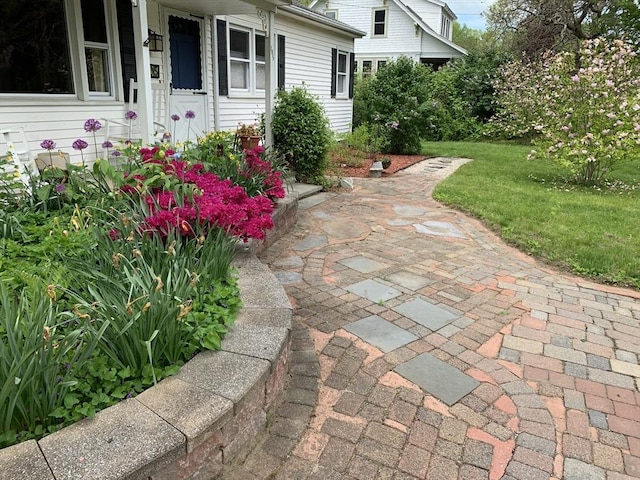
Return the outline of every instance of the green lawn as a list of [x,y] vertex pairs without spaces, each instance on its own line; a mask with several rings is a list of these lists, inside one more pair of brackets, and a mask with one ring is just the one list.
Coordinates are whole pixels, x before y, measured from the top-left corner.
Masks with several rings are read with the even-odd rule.
[[640,159],[620,166],[610,173],[609,181],[619,183],[615,188],[584,188],[565,183],[563,170],[548,162],[526,160],[530,147],[517,145],[462,142],[428,142],[423,144],[423,153],[430,155],[465,157],[476,160],[461,167],[451,176],[435,188],[434,196],[437,200],[478,217],[509,243],[534,256],[560,268],[598,281],[636,288],[640,288]]

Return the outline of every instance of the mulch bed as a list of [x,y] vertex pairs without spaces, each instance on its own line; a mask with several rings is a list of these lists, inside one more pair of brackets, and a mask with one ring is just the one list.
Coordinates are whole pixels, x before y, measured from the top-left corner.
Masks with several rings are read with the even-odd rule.
[[[387,169],[383,170],[383,176],[388,176],[428,158],[423,155],[378,155],[376,160],[379,161],[383,158],[390,158],[391,164]],[[369,172],[374,160],[371,158],[363,158],[361,166],[348,166],[335,158],[331,160],[335,169],[343,177],[360,177],[358,178],[370,177]]]

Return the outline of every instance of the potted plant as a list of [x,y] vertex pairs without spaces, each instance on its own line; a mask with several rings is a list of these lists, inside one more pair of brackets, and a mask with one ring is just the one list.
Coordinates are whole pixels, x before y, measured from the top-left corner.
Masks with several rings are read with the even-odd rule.
[[257,123],[247,124],[240,122],[237,128],[236,133],[240,139],[242,150],[252,149],[258,146],[262,138],[259,127]]

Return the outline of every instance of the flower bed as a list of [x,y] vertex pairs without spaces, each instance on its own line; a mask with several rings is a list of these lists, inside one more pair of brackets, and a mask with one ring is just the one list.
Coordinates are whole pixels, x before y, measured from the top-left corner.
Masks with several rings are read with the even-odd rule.
[[[162,378],[172,374],[198,351],[218,348],[240,305],[236,280],[230,267],[238,242],[263,238],[272,225],[273,201],[284,196],[280,172],[260,148],[242,155],[232,151],[212,153],[213,136],[208,136],[178,153],[166,144],[141,149],[127,141],[122,148],[107,146],[124,165],[121,171],[104,160],[97,160],[91,171],[83,166],[68,165],[65,169],[49,167],[18,192],[14,181],[0,198],[4,207],[0,219],[0,247],[3,251],[0,279],[0,408],[0,447],[43,436],[129,396],[135,395]],[[95,135],[100,122],[86,122],[85,130]],[[80,139],[74,142],[82,153],[88,144]],[[56,148],[51,140],[43,148]]]

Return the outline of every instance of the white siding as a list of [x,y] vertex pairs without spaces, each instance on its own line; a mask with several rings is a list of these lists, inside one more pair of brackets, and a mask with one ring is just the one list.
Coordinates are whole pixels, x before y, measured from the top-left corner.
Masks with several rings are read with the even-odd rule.
[[[415,60],[422,58],[449,58],[460,57],[461,53],[447,45],[444,40],[440,40],[420,29],[416,32],[416,22],[392,0],[387,0],[385,5],[388,10],[387,36],[383,37],[371,37],[373,9],[382,8],[382,0],[320,0],[313,7],[315,11],[322,13],[327,9],[338,11],[338,19],[368,33],[365,37],[355,40],[355,48],[356,56],[359,60],[380,59],[387,58],[394,59],[402,55],[407,56]],[[436,34],[440,35],[443,7],[428,0],[403,0],[404,4],[411,8]]]
[[[386,1],[386,7],[388,8],[387,33],[385,37],[371,37],[373,8],[382,8],[382,2],[373,0],[366,1],[360,0],[341,0],[337,2],[329,1],[329,8],[338,9],[338,20],[339,20],[367,33],[366,37],[355,39],[355,50],[357,58],[372,57],[390,57],[394,58],[402,54],[409,56],[419,56],[420,50],[420,36],[416,34],[414,23],[393,1]],[[321,13],[325,10],[325,2],[321,1],[313,9]]]
[[303,82],[312,94],[318,97],[326,112],[333,131],[339,133],[350,131],[352,120],[352,100],[345,98],[331,98],[331,60],[332,48],[349,52],[353,52],[353,38],[312,27],[308,24],[287,17],[282,20],[278,27],[279,33],[285,35],[286,48],[285,75],[286,89],[295,86],[300,86]]
[[457,58],[462,56],[462,54],[448,45],[434,38],[433,36],[423,32],[422,35],[422,44],[423,58]]
[[[345,132],[350,130],[352,119],[352,99],[339,99],[331,98],[331,58],[332,48],[337,48],[349,52],[353,51],[353,37],[332,32],[298,20],[288,15],[276,15],[276,33],[285,36],[285,89],[305,84],[310,93],[318,97],[329,119],[332,130],[336,132]],[[219,121],[216,127],[221,130],[235,130],[239,122],[250,123],[256,121],[259,115],[264,112],[264,98],[231,93],[229,96],[221,96],[218,100]],[[259,19],[248,16],[229,16],[225,18],[229,23],[261,29]],[[274,62],[273,68],[277,68]]]
[[430,27],[437,33],[440,34],[441,26],[442,7],[428,1],[422,0],[403,0],[403,3],[409,7]]
[[[0,129],[16,126],[22,126],[30,145],[32,156],[45,151],[41,149],[40,142],[44,139],[53,139],[57,145],[56,149],[70,154],[70,161],[77,164],[81,163],[81,157],[79,152],[73,150],[72,143],[80,137],[88,142],[90,146],[83,152],[86,163],[91,163],[95,158],[95,153],[93,136],[83,130],[84,122],[89,118],[96,118],[102,121],[103,118],[115,118],[124,120],[124,115],[127,109],[126,105],[121,102],[112,101],[108,102],[52,101],[29,101],[7,100],[3,99],[0,105]],[[102,145],[104,129],[97,132],[98,152],[102,156]]]
[[[124,115],[130,106],[122,101],[81,101],[72,98],[3,96],[0,100],[0,129],[16,126],[23,126],[33,155],[43,151],[38,144],[44,139],[53,139],[57,144],[57,149],[69,153],[72,163],[81,163],[80,153],[72,149],[72,143],[78,138],[84,138],[90,145],[84,152],[86,162],[90,163],[95,157],[92,137],[83,130],[84,121],[89,118],[124,120]],[[349,52],[353,51],[353,38],[349,35],[307,22],[290,15],[279,14],[276,18],[276,32],[286,37],[286,88],[305,83],[311,93],[317,96],[324,107],[334,132],[344,132],[350,129],[352,118],[352,100],[330,98],[331,74],[331,48],[338,48]],[[205,17],[204,27],[205,84],[208,95],[209,125],[224,130],[234,130],[239,122],[254,122],[264,110],[264,98],[260,96],[249,97],[225,96],[218,98],[219,120],[214,124],[215,85],[217,81],[215,61],[217,57],[212,28],[212,17]],[[153,80],[154,84],[162,84],[168,89],[170,80],[167,76],[167,43],[166,13],[163,7],[154,1],[148,1],[149,28],[162,35],[165,43],[165,52],[150,52],[151,62],[160,66],[160,79]],[[155,120],[166,125],[170,129],[169,113],[165,97],[156,104]],[[257,16],[228,17],[232,24],[234,20],[260,28],[261,24]],[[99,147],[104,138],[104,129],[98,132],[97,139]]]

